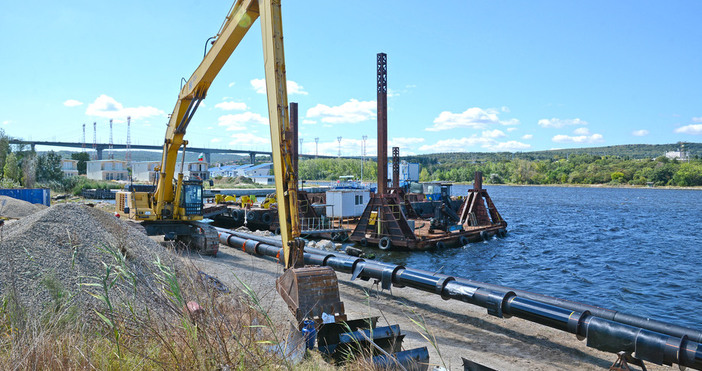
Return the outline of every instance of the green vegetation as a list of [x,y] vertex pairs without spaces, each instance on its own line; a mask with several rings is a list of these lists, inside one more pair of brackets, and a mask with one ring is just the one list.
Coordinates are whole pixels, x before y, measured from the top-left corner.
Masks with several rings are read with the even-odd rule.
[[[328,159],[317,159],[301,160],[299,163],[299,179],[304,180],[338,180],[339,176],[352,175],[359,179],[361,178],[361,160],[353,159]],[[374,181],[377,179],[377,163],[371,160],[366,160],[363,166],[363,181],[369,180]]]
[[[157,258],[149,272],[134,272],[124,256],[115,247],[104,247],[103,271],[99,276],[85,277],[86,281],[77,289],[88,293],[94,300],[87,305],[77,303],[74,297],[53,274],[46,277],[41,282],[51,294],[52,300],[38,317],[28,316],[26,309],[10,293],[0,297],[0,363],[19,369],[96,369],[113,370],[154,369],[205,370],[220,369],[293,369],[288,360],[282,356],[282,335],[286,324],[273,322],[261,305],[255,293],[248,288],[228,294],[220,292],[199,278],[194,268],[184,268],[176,273],[176,269],[163,263]],[[302,362],[294,369],[306,370],[327,369],[318,358]],[[159,284],[152,287],[144,285],[137,291],[137,279],[144,279],[143,275],[153,275]],[[127,290],[134,290],[132,294],[119,293],[116,282],[124,283]],[[192,308],[192,302],[202,303],[202,307]],[[123,297],[120,301],[113,300],[117,296]]]
[[76,152],[78,153],[73,153],[70,155],[71,159],[76,160],[78,161],[77,166],[77,168],[79,175],[85,175],[87,172],[87,162],[90,161],[90,155],[86,152]]
[[515,184],[599,184],[622,185],[645,185],[649,183],[659,186],[702,186],[702,160],[696,159],[686,162],[681,162],[661,156],[655,159],[633,159],[614,156],[581,155],[569,155],[568,158],[558,158],[543,160],[532,160],[516,159],[493,162],[477,163],[460,159],[442,162],[425,161],[420,179],[422,181],[434,180],[460,182],[472,182],[475,171],[482,171],[486,182],[496,184],[506,183]]
[[[407,161],[421,163],[420,181],[473,182],[475,171],[483,171],[486,183],[499,184],[533,184],[537,185],[560,184],[585,185],[594,184],[623,185],[645,185],[649,183],[659,186],[702,186],[702,160],[697,157],[686,163],[664,157],[638,159],[627,156],[608,156],[584,154],[574,154],[561,157],[557,155],[547,159],[528,160],[520,156],[497,158],[490,161],[476,161],[464,153],[414,156],[406,158]],[[300,180],[334,180],[343,175],[353,175],[360,179],[360,160],[348,159],[313,159],[301,161],[299,167]],[[364,180],[376,181],[377,176],[377,165],[373,162],[368,160],[364,166]]]

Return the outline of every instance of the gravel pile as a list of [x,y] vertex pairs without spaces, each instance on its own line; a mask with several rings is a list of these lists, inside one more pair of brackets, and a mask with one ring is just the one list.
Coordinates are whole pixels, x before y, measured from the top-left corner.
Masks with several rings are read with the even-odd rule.
[[[98,282],[105,274],[104,262],[108,264],[116,264],[114,257],[100,249],[108,248],[121,251],[126,257],[127,266],[135,274],[137,293],[124,281],[119,281],[111,294],[115,302],[125,300],[148,305],[153,298],[149,289],[160,287],[153,273],[159,269],[153,263],[158,255],[161,261],[171,266],[176,265],[176,256],[165,248],[125,222],[103,211],[82,205],[68,203],[50,207],[0,228],[0,295],[14,294],[29,313],[38,313],[52,305],[52,291],[48,288],[59,286],[66,293],[72,294],[74,303],[80,306],[96,304],[96,300],[85,292],[87,288],[79,283]],[[100,288],[90,287],[94,292]]]
[[0,217],[21,218],[30,215],[47,208],[47,206],[39,204],[33,204],[26,201],[17,199],[7,196],[0,196]]

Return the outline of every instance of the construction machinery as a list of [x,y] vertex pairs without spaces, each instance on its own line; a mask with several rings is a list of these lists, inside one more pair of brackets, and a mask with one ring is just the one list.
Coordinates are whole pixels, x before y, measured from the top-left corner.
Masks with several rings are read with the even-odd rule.
[[[306,318],[321,319],[322,312],[344,320],[343,305],[340,301],[336,273],[328,267],[304,267],[303,253],[304,243],[300,238],[297,189],[297,173],[293,163],[295,138],[290,126],[288,107],[280,0],[236,0],[198,68],[182,87],[166,131],[161,162],[158,168],[158,184],[153,192],[121,192],[117,197],[117,210],[126,213],[131,219],[140,221],[150,235],[162,234],[171,239],[183,241],[204,254],[216,255],[219,242],[217,230],[202,222],[202,181],[183,179],[184,152],[188,142],[184,138],[188,126],[214,79],[254,22],[260,17],[261,21],[265,74],[275,181],[277,209],[284,253],[281,257],[287,271],[277,280],[277,288],[300,323]],[[180,171],[175,176],[178,154],[181,148]]]

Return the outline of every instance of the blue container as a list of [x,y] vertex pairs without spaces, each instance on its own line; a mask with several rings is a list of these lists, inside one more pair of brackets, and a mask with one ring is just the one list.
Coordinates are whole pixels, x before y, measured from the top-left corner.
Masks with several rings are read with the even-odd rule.
[[42,204],[46,206],[50,206],[50,189],[0,189],[0,195],[2,195],[29,202],[35,204]]
[[302,333],[306,344],[306,348],[311,350],[315,348],[316,334],[317,332],[315,326],[315,322],[312,320],[306,320],[302,322],[304,326],[302,329]]

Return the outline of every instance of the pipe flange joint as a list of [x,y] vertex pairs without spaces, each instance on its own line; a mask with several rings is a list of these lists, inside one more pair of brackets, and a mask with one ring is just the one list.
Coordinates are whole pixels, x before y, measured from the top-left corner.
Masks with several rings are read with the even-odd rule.
[[573,311],[570,315],[568,319],[567,327],[567,331],[577,336],[579,340],[583,340],[579,334],[579,331],[582,325],[584,319],[592,314],[587,310],[583,312]]
[[445,287],[449,282],[454,281],[455,281],[455,278],[451,276],[447,276],[439,279],[436,284],[435,291],[435,293],[441,295],[442,299],[445,300],[449,300],[450,296],[445,295],[443,292]]
[[[400,270],[404,270],[406,269],[405,267],[401,265],[396,265],[398,266],[395,266],[392,272],[392,277],[394,280]],[[394,286],[400,288],[402,288],[406,286],[399,283],[393,283]]]
[[254,255],[255,255],[259,252],[257,252],[257,248],[260,243],[260,242],[253,240],[246,240],[242,246],[242,250],[247,253]]
[[506,302],[517,295],[513,291],[509,291],[503,294],[498,292],[490,291],[487,297],[487,311],[489,315],[495,316],[499,318],[510,318],[511,315],[503,313],[503,309]]

